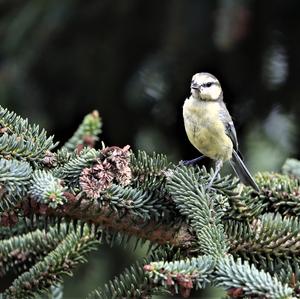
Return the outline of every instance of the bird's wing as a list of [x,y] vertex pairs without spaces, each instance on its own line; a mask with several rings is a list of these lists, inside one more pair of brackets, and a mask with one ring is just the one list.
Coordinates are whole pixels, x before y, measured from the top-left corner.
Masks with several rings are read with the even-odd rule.
[[231,140],[233,144],[233,148],[238,152],[238,143],[236,131],[231,117],[228,111],[224,102],[223,101],[219,104],[221,104],[221,107],[220,114],[222,122],[224,123],[226,135],[227,134]]
[[231,139],[233,144],[233,148],[237,151],[238,151],[238,142],[236,132],[234,125],[232,121],[231,121],[227,123],[225,127],[226,131],[226,133],[230,138]]

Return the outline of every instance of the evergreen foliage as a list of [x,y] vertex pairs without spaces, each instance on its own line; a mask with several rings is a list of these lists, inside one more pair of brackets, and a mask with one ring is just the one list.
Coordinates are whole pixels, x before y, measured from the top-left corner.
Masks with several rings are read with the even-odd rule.
[[22,272],[29,267],[33,261],[37,261],[43,258],[47,252],[49,252],[55,248],[64,238],[66,234],[66,230],[65,225],[59,234],[56,229],[50,228],[47,234],[47,238],[45,238],[45,232],[38,229],[32,232],[25,234],[17,236],[4,240],[0,244],[0,249],[1,255],[0,260],[1,268],[1,272],[0,276],[3,276],[7,273],[12,270],[18,272]]
[[73,232],[67,235],[62,242],[41,261],[36,264],[13,281],[12,285],[4,292],[4,297],[29,298],[34,297],[36,293],[40,294],[46,292],[51,286],[55,286],[61,283],[61,275],[63,274],[72,275],[72,269],[78,264],[86,261],[84,255],[90,251],[95,249],[98,242],[92,239],[88,234],[87,229],[82,236],[77,232]]
[[38,125],[30,125],[27,119],[24,119],[14,113],[7,110],[0,106],[0,125],[1,129],[0,144],[0,155],[6,158],[12,158],[21,159],[29,161],[41,161],[45,156],[47,152],[52,150],[58,143],[53,143],[53,136],[49,137],[48,138],[47,133],[44,129],[40,130]]
[[78,128],[71,138],[65,143],[64,148],[71,152],[75,150],[78,146],[83,145],[87,145],[85,146],[91,145],[92,147],[97,140],[98,142],[98,136],[101,132],[102,123],[98,111],[94,111],[86,116],[85,117],[83,121]]
[[147,298],[147,296],[158,293],[166,293],[166,290],[161,288],[152,286],[150,279],[146,275],[143,266],[149,261],[145,260],[144,261],[137,263],[133,265],[129,268],[124,270],[122,274],[111,281],[102,288],[97,289],[92,292],[88,295],[87,299],[99,299],[122,298]]
[[25,196],[28,189],[30,182],[29,181],[32,173],[32,169],[28,162],[23,161],[13,160],[7,160],[2,158],[0,161],[0,211],[10,208],[17,203],[18,200]]
[[214,259],[210,256],[203,255],[196,258],[194,257],[190,259],[182,260],[171,262],[159,261],[161,262],[153,262],[149,265],[145,266],[145,270],[149,273],[149,277],[152,278],[155,283],[161,284],[167,287],[174,286],[175,293],[179,294],[179,288],[185,288],[192,289],[195,285],[196,289],[204,288],[211,283],[213,279],[212,275],[215,267],[215,263]]
[[299,161],[295,159],[287,159],[284,164],[282,168],[282,171],[285,175],[286,174],[297,177],[298,179],[300,176],[300,161]]
[[231,257],[227,257],[221,260],[220,260],[217,266],[216,277],[216,282],[218,286],[222,286],[226,289],[230,289],[234,288],[240,290],[243,296],[250,296],[260,298],[291,298],[293,291],[292,289],[278,281],[277,277],[272,278],[270,274],[263,271],[264,270],[258,271],[255,266],[250,266],[247,261],[243,263],[240,258],[236,261]]
[[59,205],[63,205],[66,200],[63,194],[66,189],[61,184],[60,180],[56,178],[49,172],[42,170],[38,170],[33,173],[32,177],[31,186],[29,191],[29,195],[35,200],[40,203],[46,204],[50,207],[55,208]]
[[51,286],[50,291],[52,292],[49,295],[49,299],[63,299],[63,288],[62,284],[58,284],[57,286]]
[[[227,250],[228,245],[224,236],[224,229],[221,220],[227,205],[226,198],[224,200],[220,194],[210,194],[205,188],[208,183],[205,169],[196,172],[191,168],[182,167],[176,169],[172,175],[170,175],[169,182],[167,186],[176,204],[182,215],[186,216],[189,221],[191,226],[195,231],[199,244],[200,251],[204,254],[210,254],[216,257],[224,255]],[[202,185],[197,184],[202,177]],[[219,180],[217,180],[216,185],[218,184]]]
[[292,294],[292,289],[278,281],[276,277],[272,278],[270,274],[263,271],[259,271],[254,265],[250,266],[248,262],[242,263],[240,258],[235,261],[232,256],[221,258],[217,263],[212,256],[205,255],[194,258],[172,262],[153,262],[145,267],[153,281],[168,287],[173,287],[177,295],[183,289],[204,288],[208,285],[216,285],[228,290],[234,289],[239,290],[240,295],[247,296],[254,296],[257,298],[289,298]]
[[55,150],[56,143],[45,132],[14,113],[0,107],[0,275],[3,280],[13,275],[8,287],[0,289],[4,298],[32,298],[45,293],[52,298],[63,298],[63,274],[70,275],[77,264],[85,261],[85,255],[99,244],[98,238],[111,245],[128,246],[131,236],[136,237],[135,248],[146,241],[150,243],[149,256],[126,270],[106,285],[91,292],[88,298],[149,298],[154,294],[170,293],[186,297],[207,286],[218,286],[227,291],[227,296],[233,298],[297,298],[300,288],[299,282],[300,228],[298,215],[300,210],[299,161],[289,159],[283,168],[284,174],[266,172],[255,175],[260,188],[259,193],[238,183],[236,178],[217,176],[211,187],[207,187],[214,173],[204,168],[178,165],[169,162],[166,156],[139,151],[136,155],[130,151],[129,146],[121,148],[115,146],[98,149],[93,148],[101,130],[101,119],[96,111],[88,115],[71,138],[62,148]]
[[[99,157],[99,152],[92,148],[85,148],[78,154],[73,153],[73,155],[65,158],[66,159],[66,163],[65,163],[59,167],[58,167],[53,170],[53,174],[54,176],[64,180],[67,183],[73,185],[78,186],[79,182],[79,178],[81,173],[84,168],[91,165],[94,160],[98,157]],[[63,154],[67,155],[67,153],[61,151],[61,154]]]

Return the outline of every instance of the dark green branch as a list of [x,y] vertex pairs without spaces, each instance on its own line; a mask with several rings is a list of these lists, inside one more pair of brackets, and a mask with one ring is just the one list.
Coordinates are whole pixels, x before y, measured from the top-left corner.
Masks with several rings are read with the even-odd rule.
[[[157,222],[153,220],[147,220],[139,219],[134,215],[127,213],[122,215],[108,207],[101,207],[98,202],[85,199],[80,199],[79,203],[78,201],[65,204],[63,208],[52,209],[51,207],[43,205],[31,204],[31,212],[38,215],[71,220],[80,220],[84,222],[96,225],[113,232],[119,232],[145,239],[158,244],[169,244],[178,247],[188,248],[192,246],[195,237],[190,233],[187,225],[183,223],[176,225],[168,223]],[[24,202],[23,207],[24,211],[28,211],[29,202]]]

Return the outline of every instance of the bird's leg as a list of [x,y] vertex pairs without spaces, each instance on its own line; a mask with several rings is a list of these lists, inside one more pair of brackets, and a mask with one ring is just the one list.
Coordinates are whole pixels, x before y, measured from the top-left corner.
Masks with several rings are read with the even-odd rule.
[[207,189],[210,189],[216,177],[220,171],[222,167],[223,163],[223,161],[221,160],[217,160],[215,166],[215,170],[213,175],[208,185],[207,184]]
[[203,159],[205,156],[203,155],[200,156],[194,159],[190,160],[182,160],[181,159],[180,164],[186,166],[192,165]]

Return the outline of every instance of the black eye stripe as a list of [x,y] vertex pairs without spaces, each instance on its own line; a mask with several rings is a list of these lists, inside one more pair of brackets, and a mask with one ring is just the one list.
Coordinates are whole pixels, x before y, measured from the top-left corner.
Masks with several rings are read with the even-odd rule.
[[202,84],[203,87],[209,87],[213,85],[215,83],[213,82],[210,82]]

